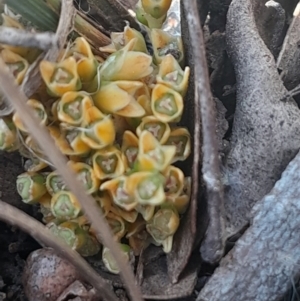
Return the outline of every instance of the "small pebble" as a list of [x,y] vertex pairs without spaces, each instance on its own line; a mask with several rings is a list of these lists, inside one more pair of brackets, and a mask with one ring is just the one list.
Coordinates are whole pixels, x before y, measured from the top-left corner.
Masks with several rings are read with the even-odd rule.
[[74,267],[65,260],[60,257],[50,248],[44,248],[32,252],[29,256],[26,263],[23,274],[23,284],[25,293],[29,301],[56,301],[57,299],[69,285],[73,283],[78,277],[77,273]]

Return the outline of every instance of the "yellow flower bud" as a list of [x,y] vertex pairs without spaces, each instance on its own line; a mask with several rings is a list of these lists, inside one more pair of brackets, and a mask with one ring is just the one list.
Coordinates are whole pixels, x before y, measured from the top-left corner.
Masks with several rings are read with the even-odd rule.
[[184,185],[184,175],[182,171],[178,168],[174,166],[168,166],[164,172],[163,173],[166,179],[165,185],[164,189],[165,189],[166,196],[178,196],[182,193]]
[[156,18],[160,18],[166,15],[171,5],[172,1],[173,0],[141,0],[142,6],[146,13],[150,14],[152,17]]
[[42,61],[40,64],[40,69],[41,75],[44,81],[47,86],[49,93],[54,96],[61,96],[65,93],[71,91],[76,91],[80,90],[81,86],[81,82],[77,70],[77,64],[75,58],[70,57],[58,63],[54,63],[46,61]]
[[101,180],[114,178],[122,175],[125,171],[125,167],[123,155],[119,149],[118,149],[114,146],[109,146],[101,150],[98,150],[93,156],[92,161],[93,159],[93,168],[95,172],[96,177]]
[[23,58],[19,55],[15,53],[8,49],[3,49],[0,54],[1,59],[2,59],[9,69],[14,77],[17,83],[17,84],[21,84],[27,71],[29,67],[27,60]]
[[145,130],[141,132],[139,142],[139,151],[137,159],[137,166],[138,170],[152,171],[150,170],[162,171],[166,169],[171,163],[174,158],[176,151],[176,147],[169,145],[161,145],[155,137],[148,131]]
[[152,92],[151,101],[151,105],[152,111],[154,116],[161,121],[166,123],[171,122],[179,121],[183,112],[184,105],[182,96],[174,90],[164,85],[160,84],[156,84]]
[[90,81],[96,76],[98,63],[97,62],[93,54],[90,46],[86,39],[82,37],[78,37],[74,42],[74,43],[70,49],[68,56],[72,56],[76,61],[77,67],[77,71],[81,81],[83,83]]
[[161,64],[159,66],[159,70],[158,74],[156,78],[157,79],[157,83],[164,84],[164,85],[169,87],[178,92],[183,96],[185,95],[188,87],[189,82],[190,68],[186,66],[184,72],[181,67],[175,58],[170,53],[162,58]]
[[176,209],[179,214],[184,214],[189,205],[191,193],[191,177],[187,177],[184,181],[184,186],[182,191],[180,195],[179,196],[173,195],[166,196],[166,202],[167,204],[171,204]]
[[147,116],[142,119],[142,121],[138,127],[137,126],[136,132],[139,137],[143,130],[149,131],[161,144],[166,142],[171,132],[170,127],[167,123],[162,122],[155,117],[153,116]]
[[53,215],[57,218],[61,220],[69,220],[77,218],[81,213],[81,208],[80,204],[76,198],[71,192],[67,191],[58,191],[52,196],[51,203],[51,211]]
[[116,135],[113,122],[111,116],[103,114],[100,110],[95,107],[92,107],[87,110],[85,118],[83,124],[84,128],[82,131],[82,140],[93,149],[101,149],[108,146],[113,144],[115,139],[115,135]]
[[183,45],[181,37],[176,37],[160,29],[152,29],[151,31],[150,38],[153,46],[155,62],[159,65],[161,63],[163,58],[168,54],[171,54],[181,65],[185,57],[184,56]]
[[64,127],[61,123],[61,130],[60,130],[56,127],[53,126],[49,127],[50,134],[55,141],[55,142],[57,146],[63,154],[72,156],[75,155],[85,155],[90,152],[91,149],[89,145],[84,141],[83,136],[80,130],[76,128],[69,128],[71,129]]
[[156,206],[162,204],[165,200],[164,184],[165,180],[161,174],[154,172],[147,172],[136,172],[128,176],[126,184],[127,190],[131,196],[132,195],[137,200],[139,204],[144,205],[151,205]]
[[57,105],[57,116],[60,121],[73,125],[77,125],[77,126],[81,125],[84,120],[85,115],[86,117],[86,112],[89,108],[93,106],[94,104],[92,100],[89,96],[82,92],[76,92],[70,91],[72,92],[66,92],[59,101]]
[[96,174],[92,167],[87,164],[81,162],[77,162],[69,161],[68,164],[78,175],[78,178],[83,184],[87,193],[91,194],[95,192],[99,189],[100,182],[99,180],[96,176]]
[[135,161],[136,163],[137,154],[138,156],[139,146],[139,141],[137,137],[130,131],[125,131],[123,135],[122,144],[121,149],[125,157],[126,163],[127,165],[131,170],[134,166]]
[[131,40],[125,47],[110,55],[107,59],[103,64],[100,70],[101,78],[106,81],[125,80],[139,80],[151,74],[153,70],[152,63],[152,57],[142,52],[132,51],[136,40]]
[[147,53],[147,49],[144,37],[143,36],[140,32],[135,29],[131,28],[128,23],[124,29],[124,41],[126,46],[130,41],[134,40],[135,42],[133,46],[132,51],[137,51]]
[[98,108],[104,112],[110,113],[114,113],[121,116],[128,117],[140,117],[145,115],[145,111],[142,106],[137,103],[135,98],[135,94],[139,89],[143,87],[143,83],[136,81],[117,81],[115,82],[110,82],[102,86],[100,89],[93,97],[95,104]]
[[187,129],[183,128],[178,128],[173,130],[172,130],[166,143],[164,144],[168,145],[172,145],[176,147],[176,152],[174,157],[172,161],[172,163],[178,161],[183,161],[187,159],[191,152],[191,139],[190,134]]
[[[46,125],[48,121],[48,118],[47,113],[43,104],[39,101],[35,99],[30,99],[27,101],[27,105],[33,109],[36,117],[40,120],[40,124],[42,125]],[[13,117],[13,121],[17,128],[25,133],[29,133],[28,132],[21,119],[18,113],[14,113]]]
[[110,195],[114,203],[120,207],[128,211],[130,211],[134,209],[138,203],[137,202],[134,196],[130,194],[129,193],[126,186],[127,186],[127,179],[125,176],[121,176],[105,182],[100,186],[100,190],[105,191],[107,191]]

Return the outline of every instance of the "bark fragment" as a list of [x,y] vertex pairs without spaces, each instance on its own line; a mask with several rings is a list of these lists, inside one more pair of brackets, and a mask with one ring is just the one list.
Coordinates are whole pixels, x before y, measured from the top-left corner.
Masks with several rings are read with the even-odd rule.
[[282,79],[287,89],[290,90],[296,87],[300,82],[300,71],[299,73],[300,58],[300,5],[298,5],[294,13],[294,17],[289,28],[284,41],[283,46],[279,55],[277,63],[277,67],[282,71]]
[[274,59],[259,34],[254,17],[262,2],[258,0],[252,1],[248,0],[242,1],[233,0],[229,9],[226,33],[229,52],[235,69],[237,80],[237,103],[231,140],[230,151],[225,163],[223,174],[225,186],[226,236],[231,236],[243,228],[250,221],[252,206],[269,192],[289,162],[293,159],[300,147],[300,112],[292,97],[284,101],[280,101],[287,93],[278,73]]
[[293,281],[300,276],[300,243],[299,239],[300,231],[300,222],[299,218],[300,210],[300,189],[298,184],[300,180],[300,152],[296,157],[288,166],[269,194],[264,197],[253,209],[252,215],[254,216],[251,226],[237,242],[233,250],[221,261],[220,266],[215,272],[198,296],[197,301],[214,301],[225,300],[248,301],[263,301],[267,300],[271,301],[280,300],[291,286]]

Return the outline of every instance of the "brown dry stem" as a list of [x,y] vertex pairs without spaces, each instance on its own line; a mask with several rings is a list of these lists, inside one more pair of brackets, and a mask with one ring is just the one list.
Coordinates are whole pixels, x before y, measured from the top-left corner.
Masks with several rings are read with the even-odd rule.
[[[203,154],[202,169],[203,180],[206,186],[207,204],[207,208],[209,219],[209,224],[203,241],[201,247],[201,255],[204,260],[212,263],[218,261],[223,254],[224,240],[222,235],[223,231],[223,187],[221,181],[220,168],[220,164],[218,152],[218,144],[216,132],[216,114],[214,101],[210,89],[210,85],[207,65],[205,51],[205,46],[199,18],[197,10],[197,2],[195,0],[188,2],[184,1],[185,9],[187,13],[187,19],[191,36],[191,44],[193,51],[194,58],[195,86],[195,96],[199,102],[199,106],[194,109],[200,110],[200,116],[195,118],[196,122],[201,118],[202,126],[202,152]],[[194,148],[200,148],[200,145],[195,141]],[[193,167],[198,168],[198,162],[194,162]]]
[[72,249],[60,240],[53,236],[53,234],[42,224],[20,210],[0,200],[0,220],[5,222],[13,226],[16,226],[25,232],[29,234],[41,244],[52,248],[63,257],[75,266],[82,278],[92,285],[98,290],[100,294],[108,300],[114,301],[118,300],[115,295],[111,291],[111,289],[104,279],[95,272],[77,252]]
[[124,258],[118,245],[113,238],[112,232],[109,226],[92,197],[86,194],[82,184],[77,178],[76,174],[67,165],[67,158],[59,151],[46,128],[40,125],[39,122],[32,109],[26,104],[27,98],[20,88],[16,85],[13,77],[2,60],[0,63],[0,84],[4,94],[11,103],[20,116],[22,121],[33,137],[38,143],[45,154],[59,173],[63,178],[66,184],[74,194],[79,201],[85,213],[91,222],[92,226],[96,229],[96,233],[98,238],[104,245],[110,249],[112,254],[115,259],[120,271],[121,276],[127,288],[129,294],[134,301],[141,301],[142,297],[141,293],[135,282],[133,272]]

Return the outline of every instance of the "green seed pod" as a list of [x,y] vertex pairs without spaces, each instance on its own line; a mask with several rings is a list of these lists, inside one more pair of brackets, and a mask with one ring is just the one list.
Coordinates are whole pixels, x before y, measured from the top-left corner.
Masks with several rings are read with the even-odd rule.
[[67,187],[62,178],[56,171],[54,171],[47,175],[46,182],[46,187],[49,194],[53,196],[55,194],[60,191],[68,190]]
[[45,183],[45,178],[42,174],[25,172],[17,177],[16,186],[17,184],[17,190],[19,194],[22,198],[23,202],[31,204],[33,204],[37,202],[39,198],[43,196],[47,191]]
[[55,193],[52,197],[51,202],[51,210],[53,215],[57,218],[63,220],[69,220],[77,218],[81,213],[81,209],[80,204],[73,194],[71,192],[67,191],[60,191]]
[[100,245],[96,239],[96,238],[92,236],[89,232],[81,228],[76,221],[67,221],[57,225],[53,223],[48,226],[53,234],[61,239],[74,250],[84,257],[96,255],[100,250]]
[[79,180],[82,182],[88,194],[91,194],[95,192],[99,189],[100,182],[98,178],[97,179],[96,174],[92,167],[87,164],[81,162],[77,162],[69,161],[68,164],[78,175]]
[[[108,271],[114,274],[119,274],[119,269],[109,249],[105,247],[104,246],[102,253],[102,259],[104,264]],[[129,246],[125,244],[120,244],[120,247],[124,256],[125,260],[129,261],[130,259],[130,250],[131,250]]]

